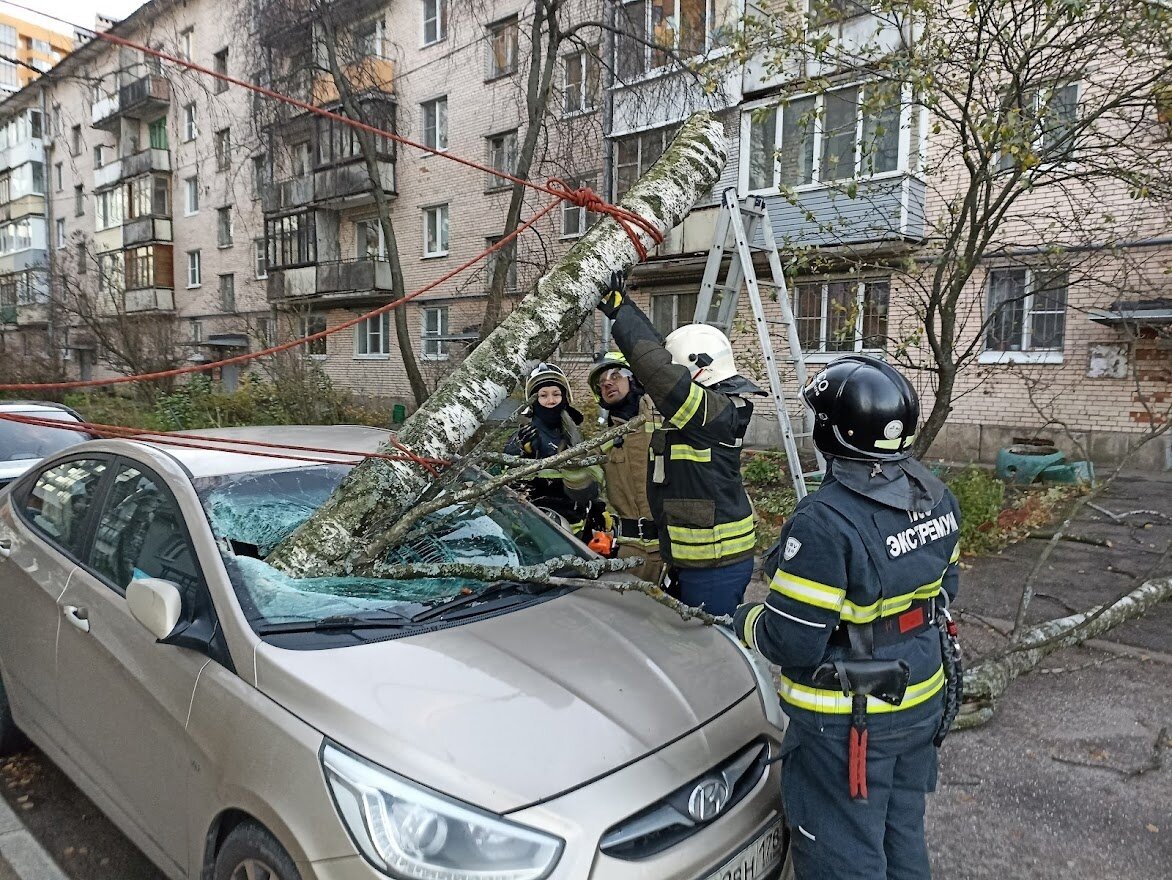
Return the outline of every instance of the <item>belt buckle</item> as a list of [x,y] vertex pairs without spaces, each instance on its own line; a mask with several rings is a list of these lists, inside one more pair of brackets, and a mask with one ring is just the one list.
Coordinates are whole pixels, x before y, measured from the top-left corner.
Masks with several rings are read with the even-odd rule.
[[641,517],[637,519],[638,537],[643,540],[652,540],[645,532],[645,524],[649,521],[645,518]]

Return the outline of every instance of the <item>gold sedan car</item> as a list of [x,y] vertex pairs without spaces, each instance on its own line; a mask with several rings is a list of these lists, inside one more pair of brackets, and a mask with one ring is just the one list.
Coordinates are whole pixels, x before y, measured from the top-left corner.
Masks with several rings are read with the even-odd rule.
[[[787,843],[779,806],[779,744],[783,721],[768,677],[724,630],[687,622],[642,596],[601,589],[462,579],[292,578],[265,563],[265,556],[323,502],[345,477],[354,458],[339,454],[337,463],[255,457],[227,445],[197,450],[128,440],[96,440],[43,460],[0,494],[0,751],[15,748],[22,731],[68,774],[170,878],[317,880],[586,880],[771,880],[781,873]],[[403,563],[457,561],[518,566],[589,551],[533,508],[508,492],[439,512],[387,558]],[[371,427],[286,427],[219,430],[214,436],[361,451],[374,451],[388,435]]]

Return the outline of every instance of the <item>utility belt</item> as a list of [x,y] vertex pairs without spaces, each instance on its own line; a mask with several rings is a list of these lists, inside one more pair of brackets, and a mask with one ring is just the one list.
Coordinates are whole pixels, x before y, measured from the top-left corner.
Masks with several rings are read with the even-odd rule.
[[[885,647],[914,638],[935,625],[934,599],[923,599],[914,601],[907,610],[897,614],[879,618],[869,624],[872,648]],[[829,641],[830,645],[849,649],[852,645],[849,632],[850,624],[844,623],[834,630]]]
[[653,519],[640,517],[641,518],[618,518],[615,523],[615,536],[619,538],[628,538],[649,541],[658,541],[658,528]]

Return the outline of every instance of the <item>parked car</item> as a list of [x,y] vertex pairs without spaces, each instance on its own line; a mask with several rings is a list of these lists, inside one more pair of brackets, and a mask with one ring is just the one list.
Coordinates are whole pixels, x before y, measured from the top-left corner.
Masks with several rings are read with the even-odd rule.
[[[0,750],[12,748],[20,729],[71,777],[170,878],[346,880],[383,877],[447,880],[579,880],[777,878],[787,849],[779,801],[781,717],[771,679],[724,629],[687,622],[638,593],[462,578],[391,580],[362,577],[293,578],[264,563],[265,556],[327,498],[352,467],[340,453],[334,464],[247,456],[226,448],[188,449],[127,440],[97,440],[45,459],[0,494]],[[515,495],[504,490],[483,501],[440,511],[387,559],[522,565],[591,551]],[[214,435],[339,449],[374,450],[387,434],[371,427],[285,427],[220,430]]]
[[[0,419],[0,487],[9,483],[43,457],[93,437],[85,431],[28,424]],[[44,402],[6,401],[0,400],[0,414],[12,414],[68,423],[78,423],[84,421],[74,410],[59,404]]]

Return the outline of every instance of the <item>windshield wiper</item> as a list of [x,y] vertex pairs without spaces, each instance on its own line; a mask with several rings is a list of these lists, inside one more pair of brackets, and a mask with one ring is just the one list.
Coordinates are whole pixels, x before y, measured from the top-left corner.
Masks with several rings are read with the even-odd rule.
[[356,616],[350,615],[335,615],[316,620],[306,620],[286,623],[262,625],[256,629],[260,635],[314,632],[329,632],[379,628],[395,628],[410,625],[414,621],[405,615],[388,613],[389,614]]
[[479,590],[458,596],[420,612],[410,618],[411,622],[418,623],[444,616],[451,611],[493,598],[512,594],[535,595],[551,588],[542,585],[509,581],[502,581],[489,584]]

